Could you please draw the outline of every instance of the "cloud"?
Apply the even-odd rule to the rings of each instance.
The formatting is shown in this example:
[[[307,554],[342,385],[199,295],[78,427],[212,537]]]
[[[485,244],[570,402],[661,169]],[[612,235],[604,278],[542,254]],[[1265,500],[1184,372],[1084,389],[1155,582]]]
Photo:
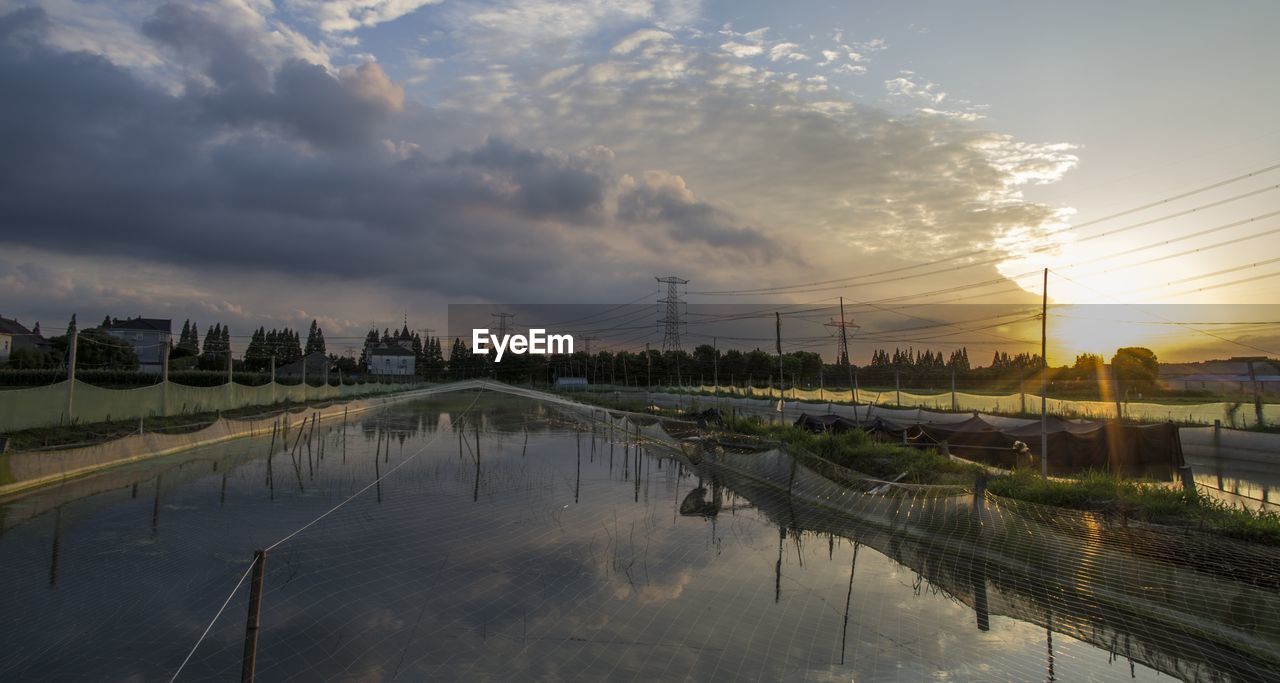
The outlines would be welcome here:
[[[449,7],[445,19],[471,47],[478,60],[490,59],[496,55],[510,55],[548,50],[554,53],[574,49],[583,41],[604,31],[640,27],[646,39],[653,39],[657,33],[675,31],[696,19],[697,3],[674,0],[489,0],[472,5]]]
[[[198,69],[200,76],[187,81],[184,102],[213,123],[238,127],[259,125],[289,130],[316,144],[337,144],[371,139],[379,125],[403,106],[403,87],[392,82],[377,63],[368,62],[331,73],[326,67],[296,58],[286,59],[274,73],[253,53],[251,40],[200,10],[178,5],[163,5],[142,25],[142,32]]]
[[[764,50],[763,45],[755,44],[745,44],[731,41],[721,44],[720,48],[726,52],[736,57],[741,58],[756,56],[763,54]]]
[[[0,77],[19,106],[0,109],[0,141],[7,153],[0,160],[0,216],[9,228],[3,240],[26,248],[152,262],[175,268],[253,272],[338,282],[380,282],[387,286],[457,297],[568,293],[584,277],[597,283],[630,268],[647,273],[660,257],[634,258],[635,246],[646,243],[646,227],[614,213],[615,161],[609,149],[587,145],[577,152],[522,146],[491,135],[484,143],[433,156],[421,151],[431,132],[419,130],[415,139],[395,141],[374,135],[389,119],[406,113],[402,90],[373,62],[333,72],[295,59],[273,72],[252,58],[232,36],[209,29],[197,40],[192,32],[211,27],[185,9],[169,9],[148,23],[147,33],[203,67],[182,93],[171,94],[146,83],[101,57],[55,50],[42,43],[39,11],[0,20]],[[658,194],[644,195],[655,230],[714,247],[724,259],[738,249],[751,259],[760,245],[728,213]]]
[[[111,301],[171,301],[163,282],[190,299],[262,301],[251,286],[299,297],[287,307],[359,319],[370,306],[455,300],[627,300],[657,272],[695,273],[699,285],[740,285],[744,266],[770,265],[752,275],[761,286],[901,262],[991,243],[1011,231],[1053,223],[1058,210],[1023,200],[1020,187],[1057,180],[1077,163],[1070,146],[1028,142],[978,129],[963,115],[971,106],[909,98],[924,110],[903,115],[834,95],[816,73],[795,71],[798,45],[766,42],[767,29],[690,38],[689,30],[658,26],[676,11],[667,3],[512,4],[485,2],[477,18],[444,14],[462,52],[433,74],[430,93],[417,102],[373,59],[333,66],[272,47],[270,23],[255,30],[204,5],[163,6],[140,24],[146,43],[176,66],[177,86],[153,82],[142,68],[51,44],[50,21],[36,9],[0,17],[0,80],[10,87],[0,119],[0,208],[6,250],[53,257],[49,267],[82,288],[108,288],[147,264],[159,274]],[[745,64],[720,42],[759,48],[771,61]],[[469,61],[493,40],[503,43],[497,61]],[[911,85],[935,98],[941,90],[904,73]],[[546,23],[564,16],[569,26],[524,27],[520,18]],[[286,315],[254,305],[244,315]],[[110,261],[115,271],[87,269],[86,264]]]
[[[947,98],[947,93],[940,90],[938,85],[932,82],[915,80],[913,72],[905,71],[899,77],[885,80],[884,84],[886,91],[890,96],[912,98],[938,104]]]
[[[442,0],[290,0],[290,5],[307,15],[325,32],[349,32],[364,27],[370,27],[393,21],[414,12],[423,7],[437,4]]]
[[[653,29],[643,29],[626,36],[612,48],[611,53],[625,55],[630,54],[641,47],[653,43],[659,43],[672,40],[673,36],[669,32]]]
[[[776,245],[756,229],[741,226],[731,213],[696,199],[682,177],[661,171],[647,171],[640,180],[628,175],[623,177],[619,185],[617,217],[626,222],[639,224],[662,225],[677,243],[695,241],[719,248],[731,247],[737,253],[749,254],[757,261],[768,261]]]
[[[798,44],[790,42],[782,42],[774,45],[770,48],[769,53],[770,60],[775,62],[782,61],[794,61],[809,60],[808,56],[801,52]]]

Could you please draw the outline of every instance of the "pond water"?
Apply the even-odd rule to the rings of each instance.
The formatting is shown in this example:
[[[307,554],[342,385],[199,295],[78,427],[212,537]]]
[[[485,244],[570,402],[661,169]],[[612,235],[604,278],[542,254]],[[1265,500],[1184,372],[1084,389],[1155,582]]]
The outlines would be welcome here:
[[[522,398],[468,392],[395,405],[342,424],[326,424],[296,446],[259,438],[222,444],[22,498],[0,510],[0,680],[169,680],[199,641],[178,680],[234,680],[240,672],[249,590],[244,578],[256,549],[276,545],[266,558],[257,669],[260,680],[439,680],[538,679],[943,681],[1152,680],[1170,677],[1122,654],[1147,653],[1155,666],[1220,674],[1220,680],[1248,680],[1258,665],[1192,642],[1183,662],[1178,638],[1151,637],[1140,618],[1125,631],[1067,609],[1058,619],[1018,618],[973,607],[987,601],[987,582],[971,592],[947,581],[954,571],[928,576],[856,536],[780,520],[784,499],[749,483],[716,476],[659,448],[637,449],[616,430],[569,421],[557,408]],[[1007,589],[1002,604],[1017,604],[1016,589]],[[200,636],[226,601],[226,607],[202,641]]]

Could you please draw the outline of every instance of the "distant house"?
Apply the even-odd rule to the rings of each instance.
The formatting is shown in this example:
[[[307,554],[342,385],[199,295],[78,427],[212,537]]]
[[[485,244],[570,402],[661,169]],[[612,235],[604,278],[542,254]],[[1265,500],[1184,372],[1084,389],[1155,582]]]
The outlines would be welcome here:
[[[397,343],[392,343],[372,345],[366,350],[367,372],[372,375],[414,376],[416,370],[415,365],[416,357],[414,351]]]
[[[1189,363],[1161,363],[1159,367],[1159,383],[1166,388],[1174,390],[1205,391],[1226,395],[1239,394],[1251,394],[1255,380],[1260,392],[1270,394],[1280,393],[1280,361],[1258,357],[1236,357],[1225,360],[1217,360]]]
[[[0,317],[0,362],[7,362],[10,355],[18,347],[14,346],[17,340],[32,333],[15,320]]]
[[[12,352],[23,348],[35,348],[44,350],[48,348],[48,342],[22,325],[18,321],[0,316],[0,363],[7,362]]]
[[[586,377],[562,377],[555,378],[554,388],[562,390],[585,390],[588,385],[588,381]]]
[[[305,376],[309,382],[327,379],[327,372],[330,364],[327,356],[318,350],[301,359],[277,368],[275,374],[278,379],[302,380],[303,369],[305,365]]]
[[[169,352],[171,335],[171,319],[152,319],[139,317],[130,319],[112,319],[102,326],[103,330],[109,334],[125,341],[132,346],[139,360],[140,371],[150,373],[162,373],[165,356]]]

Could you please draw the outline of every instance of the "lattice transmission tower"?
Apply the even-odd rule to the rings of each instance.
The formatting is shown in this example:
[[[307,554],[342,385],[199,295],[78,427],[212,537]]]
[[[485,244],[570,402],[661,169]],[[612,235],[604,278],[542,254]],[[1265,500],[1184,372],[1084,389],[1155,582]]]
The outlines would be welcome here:
[[[509,331],[508,326],[508,321],[516,314],[504,312],[499,313],[491,313],[491,316],[497,319],[497,337],[501,339],[505,337]]]
[[[681,349],[680,329],[683,324],[681,306],[684,302],[679,297],[679,287],[688,283],[690,281],[674,276],[655,277],[656,281],[667,284],[667,294],[665,298],[658,300],[659,304],[665,304],[665,316],[657,321],[663,326],[664,332],[662,347],[663,351],[677,351]]]
[[[837,364],[849,366],[848,338],[848,331],[859,329],[858,325],[844,316],[843,301],[841,297],[840,308],[840,319],[833,318],[824,325],[838,330]]]

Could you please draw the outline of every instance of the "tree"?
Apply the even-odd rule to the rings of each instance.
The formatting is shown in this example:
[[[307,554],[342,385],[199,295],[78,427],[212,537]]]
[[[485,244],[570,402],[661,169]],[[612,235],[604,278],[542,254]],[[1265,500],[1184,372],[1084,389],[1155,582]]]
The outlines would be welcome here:
[[[139,366],[138,358],[133,348],[128,342],[113,336],[100,328],[91,328],[78,332],[76,355],[76,367],[87,369],[106,369],[136,371]],[[54,348],[65,356],[69,348],[68,335],[49,339]]]
[[[1142,347],[1126,347],[1118,349],[1112,360],[1112,367],[1117,380],[1124,382],[1128,386],[1143,389],[1149,389],[1154,388],[1159,374],[1159,366],[1156,354],[1149,349]]]
[[[62,363],[60,359],[53,354],[31,347],[15,349],[10,355],[7,364],[9,368],[18,369],[39,369],[59,367]]]
[[[197,335],[189,320],[183,322],[184,323],[179,336],[179,340],[176,346],[171,353],[171,358],[193,357],[198,355],[199,349],[198,341],[196,341]]]
[[[313,320],[311,323],[305,348],[304,355],[309,355],[313,353],[318,352],[322,354],[326,354],[326,347],[322,329],[318,325],[317,321]]]

